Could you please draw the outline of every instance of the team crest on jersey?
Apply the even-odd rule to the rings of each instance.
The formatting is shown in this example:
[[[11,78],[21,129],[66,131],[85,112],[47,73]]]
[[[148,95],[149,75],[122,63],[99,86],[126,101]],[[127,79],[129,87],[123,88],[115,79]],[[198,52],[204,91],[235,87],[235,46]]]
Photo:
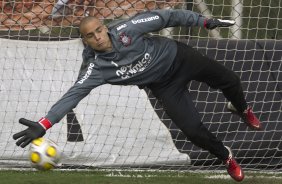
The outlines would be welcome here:
[[[130,45],[131,43],[131,37],[127,35],[123,32],[123,33],[120,34],[120,42],[122,42],[122,44],[126,47]]]

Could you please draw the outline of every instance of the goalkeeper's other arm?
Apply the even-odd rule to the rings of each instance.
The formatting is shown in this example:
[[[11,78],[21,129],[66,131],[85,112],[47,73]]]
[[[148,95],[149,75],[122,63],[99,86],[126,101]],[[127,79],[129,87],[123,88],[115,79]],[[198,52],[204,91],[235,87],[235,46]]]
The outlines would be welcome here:
[[[204,22],[204,27],[211,30],[216,28],[217,27],[226,27],[233,26],[235,23],[235,21],[231,20],[227,20],[217,19],[211,18],[213,19],[206,19]]]
[[[35,139],[43,136],[49,128],[51,128],[52,125],[50,121],[46,118],[42,118],[37,122],[35,122],[22,118],[19,121],[19,123],[28,127],[28,128],[13,135],[13,139],[18,141],[16,143],[17,146],[21,146],[23,148],[25,147],[31,142]]]

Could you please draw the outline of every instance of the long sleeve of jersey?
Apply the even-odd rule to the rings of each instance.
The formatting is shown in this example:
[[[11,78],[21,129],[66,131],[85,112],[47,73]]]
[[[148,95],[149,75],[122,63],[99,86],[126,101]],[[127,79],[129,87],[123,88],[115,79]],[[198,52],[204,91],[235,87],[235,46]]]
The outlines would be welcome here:
[[[104,84],[104,82],[101,76],[94,63],[90,62],[83,62],[88,63],[88,65],[84,70],[80,72],[78,79],[72,87],[63,95],[61,99],[56,102],[51,108],[45,117],[53,124],[57,123],[58,122],[71,110],[76,107],[79,102],[86,96],[91,92],[91,90],[103,84]]]
[[[155,31],[158,31],[164,28],[170,27],[183,26],[191,27],[194,26],[204,27],[204,22],[206,18],[202,16],[202,15],[192,11],[188,10],[176,9],[178,10],[155,10],[142,13],[138,14],[127,21],[128,26],[140,33],[147,33]]]

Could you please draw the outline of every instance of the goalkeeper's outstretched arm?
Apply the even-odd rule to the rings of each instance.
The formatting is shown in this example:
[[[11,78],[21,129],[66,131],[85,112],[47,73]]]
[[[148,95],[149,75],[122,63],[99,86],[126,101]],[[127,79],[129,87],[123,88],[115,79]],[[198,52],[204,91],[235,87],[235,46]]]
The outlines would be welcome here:
[[[190,27],[196,26],[201,27],[208,29],[214,29],[218,27],[228,27],[234,25],[235,21],[231,20],[213,19],[215,18],[209,19],[198,13],[188,10],[177,9],[173,10],[157,10],[149,11],[138,14],[124,22],[126,25],[135,32],[141,34],[158,31],[164,28],[171,27],[181,26]]]

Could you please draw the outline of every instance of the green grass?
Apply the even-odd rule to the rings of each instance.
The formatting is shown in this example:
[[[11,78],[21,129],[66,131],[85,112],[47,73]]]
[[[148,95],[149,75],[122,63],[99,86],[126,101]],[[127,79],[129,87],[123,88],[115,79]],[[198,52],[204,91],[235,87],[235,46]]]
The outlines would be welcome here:
[[[115,171],[113,172],[91,171],[75,172],[77,171],[50,171],[46,172],[32,171],[0,171],[0,184],[231,184],[238,183],[231,179],[224,173],[194,173],[160,172],[119,172]],[[282,184],[282,175],[278,174],[246,173],[246,179],[240,183],[244,184]],[[219,176],[215,178],[215,176]]]

